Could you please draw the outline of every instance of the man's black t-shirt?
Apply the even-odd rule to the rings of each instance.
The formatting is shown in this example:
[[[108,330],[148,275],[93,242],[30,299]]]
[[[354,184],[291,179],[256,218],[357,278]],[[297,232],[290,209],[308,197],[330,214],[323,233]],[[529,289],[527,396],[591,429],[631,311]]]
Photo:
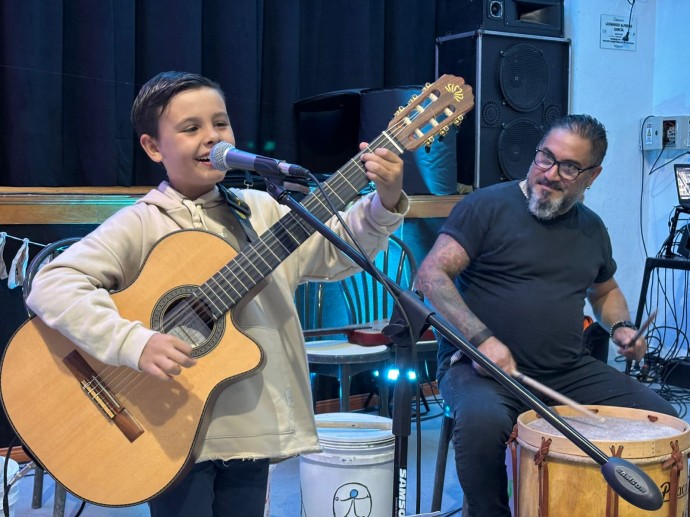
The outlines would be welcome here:
[[[481,189],[472,193],[455,206],[440,231],[454,238],[466,250],[471,264],[456,281],[459,291],[470,309],[511,351],[520,370],[525,374],[566,369],[582,355],[583,309],[587,289],[594,283],[600,283],[612,278],[617,266],[612,256],[610,240],[604,224],[596,214],[581,203],[577,203],[569,212],[550,221],[539,220],[529,212],[526,199],[519,186],[519,182],[515,181]],[[443,369],[445,360],[457,350],[454,346],[442,339],[439,354],[439,365]]]

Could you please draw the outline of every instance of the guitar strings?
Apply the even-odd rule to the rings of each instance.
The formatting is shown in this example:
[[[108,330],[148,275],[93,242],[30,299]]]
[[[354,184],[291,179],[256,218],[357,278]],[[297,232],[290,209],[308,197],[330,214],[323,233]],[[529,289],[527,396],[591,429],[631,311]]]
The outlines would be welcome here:
[[[274,228],[277,230],[269,237],[278,237],[278,242],[282,244],[285,240],[280,238],[277,234],[281,229],[285,229],[285,225],[283,219],[278,223],[283,225],[282,227]],[[347,177],[345,174],[341,174],[336,177],[334,182],[327,182],[325,187],[330,188],[332,183],[336,183],[343,180],[349,182]],[[245,291],[248,290],[242,281],[240,277],[229,268],[226,265],[223,269],[227,269],[242,286],[245,287]],[[226,285],[236,291],[238,290],[234,287],[234,283],[229,282],[221,269],[220,276],[224,281]],[[321,204],[323,208],[327,208],[318,196],[312,196],[308,201]],[[363,173],[363,168],[360,162],[354,162],[354,159],[345,166],[353,164]],[[235,262],[238,267],[248,274],[249,278],[253,280],[252,278],[242,266],[241,257],[240,260],[236,259]],[[227,293],[227,291],[223,288],[223,284],[217,280],[214,275],[211,280],[216,283]],[[206,295],[210,302],[213,304],[213,301],[210,297],[204,290],[204,286],[201,286],[201,292]],[[304,230],[307,236],[313,233],[313,230]],[[272,247],[267,247],[267,251],[275,255]],[[257,250],[250,250],[246,254],[246,258],[250,258],[251,252]],[[265,262],[263,255],[257,253],[257,257]],[[219,311],[222,315],[228,308],[222,307],[223,308]],[[397,124],[401,127],[405,124],[404,120]],[[256,264],[249,262],[249,266],[256,268]],[[290,252],[297,248],[286,248],[285,249]],[[297,245],[301,244],[300,239],[295,239]],[[361,188],[353,188],[353,192],[357,192]],[[296,222],[301,225],[301,221],[294,218]],[[383,140],[385,136],[381,136],[377,139]],[[344,205],[344,200],[340,199],[341,203]],[[287,229],[287,234],[290,234],[290,229]],[[210,287],[208,281],[205,287]],[[268,240],[269,239],[264,239],[264,245]],[[279,259],[278,264],[280,263],[280,258],[275,257]],[[256,270],[261,274],[261,270]],[[243,293],[237,293],[241,296]],[[213,293],[213,289],[209,290]],[[337,197],[337,192],[335,192],[335,193]],[[217,311],[218,307],[216,307]]]
[[[360,161],[355,161],[362,152],[372,151],[372,148],[380,147],[382,143],[385,143],[385,135],[382,134],[366,149],[362,151],[353,159],[345,165],[343,174],[336,175],[333,182],[326,182],[324,187],[330,189],[332,193],[338,198],[342,205],[346,204],[338,195],[331,185],[346,182],[352,186],[346,174],[348,167],[352,168],[353,164],[355,169],[362,173],[366,172],[365,171]],[[180,303],[174,310],[170,312],[167,321],[170,321],[173,327],[166,330],[165,322],[161,328],[162,331],[171,331],[174,327],[183,326],[190,322],[193,317],[186,309],[191,305],[186,303]],[[276,231],[270,233],[265,240],[263,239],[257,244],[264,244],[267,251],[271,252],[276,259],[280,259],[273,252],[273,246],[268,246],[268,242],[272,237],[274,242],[283,243],[285,239],[280,237],[280,231],[283,230],[282,235],[288,235],[293,236],[290,230],[284,223],[283,218],[278,222],[277,226],[271,229]],[[124,384],[126,386],[131,374],[135,374],[140,379],[133,385],[128,386],[127,392],[130,392],[143,381],[142,377],[139,373],[131,369],[127,368],[128,372],[121,371],[120,374],[125,373],[125,379],[115,377],[115,386]],[[210,281],[199,287],[200,292],[206,296],[210,303],[214,305],[207,292],[204,291],[204,286],[208,287],[210,292],[214,292],[210,285],[211,280],[214,282],[227,294],[222,283],[217,281],[214,274]],[[255,264],[248,260],[253,250],[254,255],[268,265],[259,251],[258,252],[258,245],[246,254],[247,264],[255,268],[260,273]],[[320,197],[316,195],[309,198],[305,204],[320,204],[322,209],[329,213],[329,209],[324,204]],[[236,292],[241,299],[242,294],[235,287],[236,284],[232,282],[223,274],[221,269],[220,275],[226,285]],[[197,298],[193,298],[191,306],[192,312],[196,313],[204,303]],[[222,269],[227,269],[233,276],[244,288],[246,293],[248,289],[229,265],[225,265]],[[406,122],[404,119],[392,126],[392,133],[395,134],[395,127],[402,128],[406,126]],[[314,231],[308,231],[297,218],[292,218],[301,226],[307,237]],[[241,260],[244,257],[238,257],[241,259],[233,262],[239,267],[251,278],[251,275],[242,267]],[[113,382],[109,370],[116,367],[111,367],[104,370],[101,375],[110,377],[109,382]],[[288,248],[285,250],[291,253],[302,241],[295,239],[296,246],[292,249]],[[187,334],[189,338],[189,342],[195,346],[199,346],[192,337]],[[212,325],[214,320],[204,322],[208,326]],[[222,315],[227,311],[227,307],[219,311]],[[412,118],[416,118],[419,112],[413,112]],[[362,188],[357,188],[353,187],[354,193],[358,192]],[[314,206],[313,212],[317,209]],[[236,299],[232,301],[236,304]],[[216,310],[220,309],[216,305]],[[276,263],[279,264],[280,260]]]
[[[327,182],[324,186],[330,189],[331,187],[331,183],[336,183],[342,180],[348,181],[347,176],[343,174],[336,176],[336,181],[332,182]],[[224,280],[226,285],[236,291],[238,290],[234,287],[234,283],[228,281],[227,277],[225,277],[222,270],[219,273],[221,278]],[[308,200],[317,203],[321,203],[322,207],[329,213],[328,208],[324,205],[322,200],[317,196],[313,196]],[[225,266],[223,269],[227,269],[234,277],[241,284],[245,287],[245,291],[249,291],[248,290],[239,277],[229,267]],[[354,164],[361,172],[364,172],[363,167],[359,161],[355,161],[357,157],[351,161],[346,166]],[[448,119],[453,114],[451,110],[446,111],[447,108],[443,108],[439,113],[444,113]],[[240,257],[235,260],[236,265],[242,269],[246,274],[247,272],[241,265],[241,259],[244,257]],[[216,280],[214,275],[211,280],[220,286],[223,291],[227,294],[222,283]],[[399,122],[396,125],[400,128],[406,127],[407,121],[404,119]],[[416,118],[419,115],[420,111],[412,112],[412,119]],[[201,292],[206,295],[210,302],[213,303],[209,296],[203,290],[204,286],[201,286]],[[227,307],[223,307],[219,312],[222,314],[227,311]],[[378,137],[378,140],[385,140],[385,133]],[[314,232],[311,229],[304,232],[307,236]],[[343,205],[345,204],[344,200],[340,199],[336,191],[334,193],[339,199]],[[439,123],[434,124],[428,118],[428,123],[435,127]],[[258,258],[266,262],[261,254],[257,254]],[[267,250],[275,255],[273,252],[273,247],[268,247]],[[256,269],[256,265],[250,261],[248,264]],[[277,232],[282,228],[277,228],[272,236],[275,237]],[[354,193],[358,192],[361,188],[353,188]],[[279,238],[277,242],[281,243],[285,240]],[[396,129],[394,124],[392,132],[395,134]],[[298,246],[302,241],[295,239]],[[250,252],[245,254],[247,259],[251,253],[251,249]],[[203,285],[210,287],[210,281]],[[302,223],[296,218],[294,218],[300,225]],[[290,229],[288,228],[286,233],[290,234]],[[371,152],[371,145],[369,148],[363,151],[370,150]],[[432,114],[434,118],[439,114]],[[295,250],[293,249],[287,249],[290,252]],[[373,147],[378,147],[381,145],[377,144]],[[264,239],[265,244],[269,239]],[[284,217],[279,223],[283,223]],[[257,269],[257,270],[261,275],[263,273]],[[213,294],[213,288],[209,289]],[[243,293],[238,293],[241,297]],[[436,100],[434,97],[431,102]],[[250,274],[249,278],[253,280]],[[278,264],[280,263],[281,259],[279,259]],[[423,108],[421,112],[425,111]],[[427,109],[427,115],[428,113],[428,107]],[[216,307],[217,311],[218,307]]]
[[[102,382],[95,378],[89,383],[92,390],[98,394],[103,394],[102,384],[110,385],[113,391],[120,391],[122,396],[132,392],[144,380],[145,376],[131,368],[110,366],[103,369],[99,377]],[[272,251],[276,242],[282,244],[285,240],[285,235],[292,235],[286,227],[285,216],[270,230],[267,236],[246,252],[246,265],[254,268],[261,273],[251,259],[256,256],[268,265],[259,249],[261,244],[276,258],[276,264],[280,263],[279,257]],[[194,312],[198,312],[204,304],[199,298],[194,297],[179,304],[168,313],[168,317],[161,326],[162,332],[169,332],[177,328],[183,328],[194,318],[188,312],[189,307]],[[238,283],[247,291],[249,290],[238,274],[234,272],[232,267],[225,265],[222,270],[227,269],[233,276],[236,282],[231,282],[221,269],[220,276],[225,285],[233,289],[237,294],[237,300],[244,294],[235,287]],[[224,310],[215,305],[204,288],[205,284],[213,292],[210,281],[199,287],[199,291],[206,296],[219,313],[223,314]],[[233,265],[237,265],[247,276],[251,278],[247,268],[243,267],[241,260],[245,257],[241,255],[233,261]],[[188,333],[189,341],[195,347],[200,345]],[[213,276],[211,280],[215,282],[226,292],[222,284]],[[206,321],[207,326],[212,326],[212,321]],[[336,176],[335,181],[341,180]],[[136,377],[132,383],[131,378]],[[290,250],[286,246],[286,252]]]
[[[337,176],[335,182],[327,182],[326,185],[329,189],[331,184],[332,183],[337,183],[337,181],[343,180],[347,181],[347,176],[342,174]],[[220,275],[228,286],[236,291],[238,290],[234,287],[234,283],[229,283],[226,277],[224,276],[221,270]],[[227,294],[222,284],[216,280],[215,275],[211,280],[220,286],[223,291]],[[313,196],[311,200],[312,201],[323,204],[322,200],[317,196]],[[406,125],[407,121],[404,119],[396,124],[399,127],[403,127]],[[244,269],[240,260],[236,260],[234,263],[246,273]],[[228,270],[234,274],[235,279],[239,281],[240,284],[244,285],[239,277],[232,270]],[[210,302],[213,304],[213,300],[203,291],[204,286],[201,286],[201,292],[206,295]],[[357,162],[356,165],[363,173],[363,169],[361,163]],[[412,119],[418,116],[419,112],[412,112]],[[219,311],[222,315],[227,309],[227,307],[224,307]],[[385,138],[385,134],[381,136],[378,138],[382,140]],[[256,269],[256,265],[252,263],[248,264]],[[273,249],[269,247],[268,250],[269,252],[273,253]],[[258,258],[263,259],[263,255],[258,254]],[[205,284],[208,287],[210,287],[210,281]],[[314,231],[307,231],[306,234],[308,235]],[[297,239],[296,240],[298,245],[302,242]],[[213,295],[214,291],[211,287],[210,291]],[[356,192],[361,189],[357,188],[353,190]],[[395,126],[393,126],[393,133],[395,133]],[[246,253],[247,257],[249,257],[250,253]],[[252,279],[251,274],[248,278]],[[368,150],[371,150],[371,146],[370,146]],[[222,269],[230,269],[225,267]],[[261,274],[261,270],[257,272]],[[344,204],[343,200],[340,201]],[[337,192],[335,192],[335,193],[337,197]],[[175,319],[173,317],[173,322]],[[218,307],[215,308],[218,310]],[[351,163],[355,161],[353,160]],[[241,293],[239,293],[241,297]]]
[[[210,283],[215,282],[227,294],[226,286],[237,293],[237,298],[232,300],[234,305],[249,289],[235,269],[240,268],[251,279],[253,278],[247,269],[252,268],[261,273],[252,259],[258,258],[266,264],[271,266],[264,258],[262,251],[268,251],[277,261],[271,268],[272,271],[281,261],[273,250],[278,242],[290,254],[303,241],[293,238],[295,245],[291,248],[283,245],[287,236],[293,236],[293,231],[287,227],[287,222],[296,222],[307,237],[314,231],[307,230],[299,219],[292,214],[285,215],[292,215],[293,221],[287,221],[288,217],[283,217],[268,231],[266,236],[258,241],[245,252],[231,262],[232,266],[227,263],[220,271],[198,289],[221,316],[226,313],[228,307],[219,306],[214,303],[209,293],[215,293]],[[121,392],[121,396],[131,393],[143,380],[144,375],[130,368],[108,366],[102,370],[99,378],[113,390]],[[206,304],[201,300],[194,296],[175,306],[160,327],[161,332],[170,332],[174,329],[188,324],[195,318],[188,312],[198,313]],[[333,181],[326,182],[326,186],[334,192],[347,182],[355,193],[362,189],[354,187],[347,176],[348,168],[352,171],[354,164],[354,169],[364,172],[361,162],[354,162],[356,157],[343,167],[345,173],[335,176]],[[322,209],[326,206],[316,195],[305,201],[306,206],[319,203]],[[98,393],[102,393],[101,383],[94,378],[89,387]],[[194,347],[201,345],[190,335],[188,341]],[[228,270],[234,282],[222,272]],[[210,328],[214,320],[204,321]],[[237,289],[239,283],[244,289],[244,293]],[[378,140],[383,140],[383,137],[378,137],[375,146],[379,146]],[[262,245],[266,250],[259,250]],[[132,384],[131,377],[136,377]],[[217,280],[218,275],[222,281]],[[341,204],[345,204],[341,198]]]
[[[121,396],[125,396],[138,386],[144,380],[144,376],[134,370],[115,367],[107,367],[102,371],[100,376],[105,384],[111,385],[114,391],[122,391]],[[166,328],[164,320],[161,331],[168,332],[177,327],[181,327],[190,322],[193,317],[185,310],[191,305],[186,302],[181,303],[168,314],[167,321],[171,322],[173,328]],[[284,240],[278,235],[280,230],[284,230],[283,235],[292,235],[281,219],[275,228],[271,228],[277,230],[270,233],[267,239],[260,240],[258,244],[265,243],[266,249],[272,253],[277,260],[278,258],[272,250],[272,246],[268,246],[268,242],[272,237],[274,241],[282,244]],[[97,379],[93,379],[90,383],[91,387],[98,393],[102,393],[102,384]],[[205,305],[202,301],[195,297],[192,301],[191,308],[193,312],[197,312],[201,305]],[[327,182],[327,186],[330,188],[331,183],[335,184],[343,180],[349,182],[345,174],[337,175],[333,182]],[[206,296],[209,302],[213,303],[208,294],[204,290],[204,285],[209,288],[208,290],[213,294],[213,290],[207,282],[199,288],[200,292]],[[221,271],[221,277],[227,286],[231,287],[235,291],[241,296],[241,294],[228,279]],[[248,251],[255,251],[255,256],[263,260],[263,255],[258,252],[258,245]],[[247,275],[251,277],[243,267],[240,260],[234,260],[235,264],[243,270]],[[238,280],[245,290],[248,291],[247,286],[243,284],[237,273],[232,275]],[[355,164],[355,168],[360,170],[360,172],[364,172],[361,162]],[[292,252],[301,243],[299,239],[295,239],[297,246],[292,250],[286,247],[286,251]],[[323,209],[324,205],[316,195],[312,199],[317,203],[321,203]],[[300,221],[297,221],[307,236],[311,233],[302,226]],[[188,334],[189,342],[195,346],[199,346]],[[212,278],[223,290],[227,294],[221,283],[215,280],[215,274]],[[227,265],[222,269],[226,269],[233,274],[233,269]],[[137,378],[134,383],[130,383],[130,379],[135,374]],[[252,266],[260,273],[255,264],[249,261],[248,265]],[[211,326],[214,321],[206,321],[207,326]],[[347,173],[347,166],[355,162],[352,159],[345,167]],[[344,204],[343,200],[336,193],[336,197]],[[376,140],[382,140],[384,136],[380,136]],[[221,314],[225,314],[226,310],[220,310]],[[402,126],[404,122],[397,123]],[[380,146],[377,142],[375,147]],[[247,259],[250,259],[248,252]],[[216,310],[220,309],[216,305]],[[121,377],[124,373],[124,379]],[[369,148],[364,151],[372,149]]]
[[[185,327],[203,314],[208,314],[209,303],[218,312],[218,318],[211,317],[203,321],[208,329],[233,306],[263,278],[272,272],[283,260],[274,251],[276,243],[281,245],[289,255],[316,230],[305,227],[300,218],[292,213],[288,213],[267,231],[267,235],[249,246],[246,252],[240,254],[202,285],[198,287],[198,292],[205,297],[208,303],[194,294],[172,308],[156,330],[166,333],[179,327],[188,337],[188,341],[195,349],[205,342],[197,343],[195,338],[188,333]],[[392,150],[393,145],[387,137],[385,130],[365,149],[361,151],[334,174],[332,181],[326,181],[322,186],[338,199],[342,208],[348,203],[337,194],[346,184],[350,186],[353,195],[359,192],[366,182],[359,188],[350,181],[358,178],[355,173],[360,172],[359,178],[366,178],[364,165],[358,159],[361,154],[382,146]],[[104,384],[112,385],[112,391],[121,392],[121,396],[125,397],[139,386],[149,376],[130,368],[108,366],[98,375]],[[304,201],[305,206],[321,220],[325,220],[330,213],[330,209],[316,191]],[[408,115],[388,128],[389,134],[397,137],[409,124],[423,113],[429,115],[427,107],[423,108],[413,109]],[[230,300],[231,304],[225,304],[212,286],[212,282],[216,284]],[[270,268],[269,273],[263,273],[252,260],[258,259]],[[254,284],[250,288],[244,283],[237,269],[241,270]],[[271,265],[260,251],[269,252],[277,262]],[[96,391],[102,393],[101,384],[94,379],[90,386]],[[249,271],[252,267],[260,275],[258,280],[254,279]],[[298,229],[305,235],[302,239],[293,236]],[[285,246],[287,236],[292,238],[293,246]],[[434,119],[449,108],[443,108],[436,114],[431,114]],[[212,299],[212,293],[222,303],[218,306]],[[435,128],[439,125],[429,120],[426,122]],[[432,94],[426,96],[432,98],[431,105],[437,100]],[[229,296],[229,291],[234,291],[238,297]],[[241,285],[245,292],[238,290],[237,282]],[[131,376],[136,377],[132,383]],[[226,269],[229,276],[224,273]]]
[[[267,275],[257,267],[257,260],[270,266],[272,271],[284,260],[275,253],[279,247],[289,254],[299,246],[303,240],[295,237],[295,233],[300,227],[307,238],[313,231],[306,228],[300,220],[293,214],[285,214],[267,233],[264,237],[232,261],[230,265],[226,265],[208,281],[199,287],[199,292],[204,295],[209,304],[221,315],[227,312],[228,307],[224,303],[217,304],[211,295],[215,294],[216,298],[220,298],[211,286],[211,282],[219,285],[226,294],[231,290],[237,292],[237,299],[231,299],[234,304],[253,287],[257,282],[252,273],[252,269],[259,274],[259,280]],[[174,326],[188,324],[193,317],[181,307],[178,311],[170,312],[166,322]],[[192,312],[199,312],[205,304],[197,298],[191,301]],[[334,182],[326,182],[329,186],[334,183],[352,183],[342,174],[334,177]],[[304,204],[308,205],[322,202],[314,195]],[[266,257],[272,257],[276,260],[274,264],[269,264]],[[161,331],[170,331],[165,324]],[[244,277],[248,278],[251,282],[245,282]],[[288,240],[292,240],[293,244],[288,244]],[[207,324],[213,323],[206,320]],[[362,167],[358,164],[360,171]]]
[[[151,377],[126,367],[107,367],[100,373],[100,378],[104,379],[103,382],[99,382],[95,378],[91,384],[91,388],[105,397],[109,395],[104,393],[106,389],[111,393],[118,390],[117,386],[122,384],[126,388],[126,392],[121,392],[119,397],[125,398],[127,394],[136,389],[147,379],[153,379]],[[334,181],[330,181],[325,183],[324,187],[330,189],[333,194],[340,199],[336,191],[334,191],[332,186],[335,186],[344,181],[349,183],[348,176],[344,173],[348,173],[348,169],[363,172],[364,172],[361,162],[353,162],[358,156],[344,166],[342,174],[336,175]],[[281,240],[280,234],[281,230],[285,233],[290,234],[290,230],[287,226],[287,220],[281,220],[279,225],[272,228],[273,232],[268,234],[268,238],[263,242],[258,242],[266,246],[270,238]],[[173,322],[179,319],[181,314],[189,319],[188,313],[184,313],[183,306],[188,305],[185,300],[185,304],[179,304],[175,311],[171,311],[170,314],[169,321]],[[105,381],[108,377],[111,383],[113,378],[117,380],[112,384],[116,387],[112,391],[108,388],[101,388],[107,384]],[[220,276],[230,288],[231,287],[235,292],[236,290],[233,283],[230,283],[221,270]],[[320,203],[324,209],[322,200],[318,196],[314,196],[310,201],[310,204],[315,204]],[[263,260],[263,256],[259,253],[258,246],[249,251],[254,251],[255,256]],[[241,255],[236,263],[240,265],[242,259],[249,261],[250,257],[250,253],[243,257]],[[202,301],[195,298],[191,306],[196,312],[195,305],[198,306]],[[239,277],[233,273],[231,265],[227,265],[223,268],[234,274],[235,278],[239,281]],[[301,222],[293,216],[292,218],[297,222],[298,226],[305,230]],[[405,121],[402,121],[391,127],[395,130],[395,126],[402,127]],[[371,146],[361,152],[372,151],[372,146]],[[200,286],[200,292],[204,295],[204,286]],[[373,147],[378,147],[381,145],[375,141]],[[133,382],[129,382],[132,376],[137,377]],[[305,232],[308,237],[313,231],[313,230]],[[362,188],[354,188],[353,193],[355,193]],[[246,262],[250,266],[256,267],[252,262]],[[213,292],[209,281],[207,287]],[[413,113],[411,118],[417,117],[417,113]],[[273,253],[271,248],[267,246],[267,250]],[[241,268],[246,273],[247,275],[247,269]],[[179,321],[184,322],[186,318],[183,318]],[[301,243],[298,239],[297,246]],[[165,324],[160,328],[165,329]],[[384,137],[383,136],[376,139],[378,140]],[[316,210],[315,206],[312,211]],[[217,282],[214,277],[213,281]],[[198,346],[195,342],[194,346]],[[124,374],[124,379],[121,378]]]

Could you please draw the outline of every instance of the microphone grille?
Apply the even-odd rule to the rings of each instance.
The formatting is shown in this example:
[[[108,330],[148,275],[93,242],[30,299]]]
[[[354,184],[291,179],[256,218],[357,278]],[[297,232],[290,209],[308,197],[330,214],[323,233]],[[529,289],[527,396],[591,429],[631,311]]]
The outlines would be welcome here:
[[[212,149],[210,155],[210,159],[212,166],[218,170],[224,171],[231,169],[225,163],[225,156],[226,152],[236,148],[228,142],[222,141],[215,145]]]

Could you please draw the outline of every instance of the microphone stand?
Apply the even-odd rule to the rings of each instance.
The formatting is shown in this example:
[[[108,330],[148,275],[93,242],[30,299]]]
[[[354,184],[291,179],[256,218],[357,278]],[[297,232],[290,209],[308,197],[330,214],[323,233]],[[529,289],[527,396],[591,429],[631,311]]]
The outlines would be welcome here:
[[[486,371],[497,381],[546,420],[598,464],[607,483],[617,494],[630,503],[645,510],[657,510],[663,505],[663,498],[660,490],[653,480],[637,466],[621,458],[609,457],[595,446],[544,403],[492,362],[461,336],[457,330],[430,310],[417,293],[405,290],[373,266],[356,250],[336,234],[301,204],[289,196],[283,187],[269,181],[266,189],[279,203],[287,206],[374,278],[384,278],[385,285],[399,302],[395,304],[389,325],[383,329],[383,333],[391,338],[395,346],[396,365],[401,372],[406,372],[413,362],[415,344],[429,324]],[[394,390],[392,431],[395,437],[394,476],[393,490],[394,500],[392,517],[407,515],[406,510],[407,475],[407,446],[411,425],[412,382],[407,375],[401,375]]]

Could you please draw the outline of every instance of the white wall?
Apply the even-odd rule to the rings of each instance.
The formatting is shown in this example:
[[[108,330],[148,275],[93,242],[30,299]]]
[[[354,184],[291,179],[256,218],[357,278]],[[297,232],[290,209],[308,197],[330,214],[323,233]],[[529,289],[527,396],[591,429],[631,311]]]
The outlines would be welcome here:
[[[655,64],[654,73],[652,114],[665,116],[690,115],[690,41],[687,30],[687,23],[690,19],[690,3],[686,0],[662,0],[657,2],[657,13],[656,20],[657,34],[654,59]],[[667,224],[672,207],[677,204],[677,195],[673,172],[673,163],[690,163],[690,156],[684,155],[653,174],[648,179],[648,192],[646,197],[648,205],[647,233],[658,242],[662,242],[669,234]],[[671,150],[663,153],[657,164],[662,164],[680,155],[679,150]],[[645,160],[649,169],[658,156],[658,152],[645,152]]]
[[[636,24],[636,50],[616,50],[600,48],[600,20],[602,14],[628,17],[631,8],[628,0],[565,0],[565,34],[572,42],[571,95],[571,112],[592,114],[608,128],[609,148],[603,171],[586,195],[586,204],[600,215],[609,229],[618,266],[617,279],[628,301],[633,318],[637,308],[646,256],[654,256],[668,234],[667,220],[677,202],[672,163],[650,177],[646,174],[657,154],[640,151],[641,122],[647,115],[690,115],[690,40],[687,33],[687,25],[690,18],[690,0],[636,0],[632,16]],[[657,162],[662,163],[676,154],[672,151]],[[646,253],[643,247],[642,232],[646,243]]]

